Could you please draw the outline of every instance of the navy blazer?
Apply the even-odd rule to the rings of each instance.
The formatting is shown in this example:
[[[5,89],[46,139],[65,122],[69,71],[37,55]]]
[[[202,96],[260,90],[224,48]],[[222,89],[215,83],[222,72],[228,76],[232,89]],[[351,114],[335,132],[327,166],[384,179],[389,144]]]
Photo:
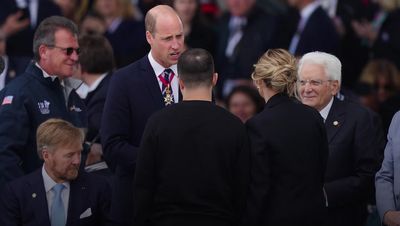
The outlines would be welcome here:
[[[381,137],[376,135],[372,114],[366,109],[357,104],[335,98],[325,123],[329,146],[329,155],[325,180],[325,188],[329,205],[328,210],[327,225],[362,225],[366,218],[366,204],[368,200],[373,193],[374,183],[374,176],[377,171],[379,166],[378,159],[378,154],[384,142],[380,141]]]
[[[2,191],[0,201],[0,225],[15,226],[50,226],[50,220],[44,184],[42,175],[41,168],[31,173],[7,184]],[[111,199],[111,189],[106,180],[98,176],[92,175],[82,172],[75,180],[70,182],[70,189],[68,213],[66,226],[84,226],[113,225],[110,219],[109,214]],[[91,215],[87,217],[80,217],[89,207],[91,210]]]
[[[301,32],[299,41],[296,48],[295,53],[296,56],[301,56],[308,52],[317,51],[321,51],[337,55],[339,50],[339,37],[334,26],[332,21],[322,8],[319,6],[310,16],[306,24]]]
[[[88,131],[86,135],[86,140],[91,142],[96,139],[95,143],[100,143],[100,138],[99,134],[101,126],[101,120],[103,112],[104,106],[106,100],[108,88],[112,74],[110,71],[103,79],[96,88],[96,89],[88,93],[87,97],[84,100],[86,106],[88,121]]]
[[[133,184],[134,172],[138,150],[143,132],[148,119],[153,113],[161,109],[165,106],[163,100],[162,94],[155,74],[146,55],[141,59],[115,72],[111,79],[104,109],[102,121],[101,136],[104,157],[109,167],[116,175],[114,186],[113,215],[116,219],[122,220],[122,224],[126,225],[132,222],[133,196]]]

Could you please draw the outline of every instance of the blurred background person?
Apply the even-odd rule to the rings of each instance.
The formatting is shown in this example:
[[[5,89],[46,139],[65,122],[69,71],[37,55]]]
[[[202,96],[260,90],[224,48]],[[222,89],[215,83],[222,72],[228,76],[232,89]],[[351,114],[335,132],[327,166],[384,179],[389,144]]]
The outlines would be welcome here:
[[[400,76],[399,72],[396,67],[393,63],[387,60],[383,59],[373,59],[364,68],[359,81],[361,87],[363,85],[368,87],[370,91],[369,94],[361,96],[362,100],[367,100],[367,103],[364,102],[366,107],[368,107],[373,110],[379,114],[382,120],[384,129],[386,134],[393,116],[400,108],[400,102],[398,102],[398,97],[400,93]]]
[[[105,35],[110,42],[113,48],[117,68],[125,66],[132,62],[137,60],[144,56],[148,51],[150,47],[146,44],[144,25],[142,16],[138,10],[128,0],[95,0],[93,7],[94,12],[103,17],[106,25],[106,30]]]
[[[400,29],[399,31],[400,23],[400,0],[377,0],[380,8],[371,22],[365,21],[354,21],[352,24],[355,31],[359,37],[363,38],[366,43],[370,49],[370,58],[381,58],[389,60],[396,64],[397,68],[400,69]]]
[[[182,21],[184,30],[185,40],[185,44],[186,48],[202,48],[207,50],[212,53],[215,51],[216,41],[216,33],[208,22],[200,9],[200,0],[172,0],[172,5],[180,17]]]
[[[32,42],[35,30],[42,20],[50,16],[57,15],[61,15],[61,9],[51,0],[2,0],[0,10],[0,24],[4,23],[10,15],[20,12],[18,15],[20,20],[28,19],[29,25],[7,37],[7,53],[10,59],[15,65],[16,73],[18,74],[23,73],[28,65],[31,61],[33,56],[32,52],[33,46]]]
[[[237,86],[230,92],[226,99],[226,108],[232,113],[241,119],[244,124],[245,122],[256,114],[261,112],[263,109],[265,104],[265,100],[260,96],[256,89],[250,86]]]
[[[104,18],[96,13],[91,12],[86,15],[85,16],[80,24],[80,34],[83,35],[88,35],[86,34],[92,35],[96,34],[100,35],[104,35],[107,29]]]
[[[232,89],[238,85],[252,85],[250,76],[253,69],[253,65],[266,50],[273,47],[275,42],[277,25],[275,16],[269,14],[257,4],[256,0],[224,0],[228,10],[220,17],[217,26],[217,37],[218,35],[216,54],[215,52],[216,70],[219,74],[219,79],[217,97],[222,99],[227,96]]]
[[[2,71],[0,69],[0,90],[2,90],[5,86],[8,83],[17,76],[13,63],[9,60],[9,58],[6,53],[6,37],[5,33],[1,30],[0,31],[0,59],[1,57],[4,63],[4,67]]]
[[[86,106],[86,109],[88,121],[88,129],[86,134],[85,141],[89,144],[91,148],[86,161],[86,171],[91,172],[101,171],[100,173],[104,175],[110,175],[111,173],[103,159],[103,155],[100,136],[99,132],[101,128],[101,120],[110,80],[114,67],[113,49],[107,39],[100,35],[84,35],[79,38],[79,43],[81,51],[79,60],[80,64],[80,78],[84,83],[77,90],[78,95],[83,99]]]
[[[291,98],[294,94],[296,86],[296,59],[284,49],[270,49],[260,58],[255,67],[252,77],[259,91],[260,95],[264,98],[266,103],[263,111],[251,119],[246,123],[251,145],[251,176],[250,189],[244,225],[259,226],[263,225],[298,226],[322,225],[325,209],[325,201],[323,189],[325,173],[328,155],[328,146],[326,134],[322,118],[315,109],[298,103],[296,99]]]

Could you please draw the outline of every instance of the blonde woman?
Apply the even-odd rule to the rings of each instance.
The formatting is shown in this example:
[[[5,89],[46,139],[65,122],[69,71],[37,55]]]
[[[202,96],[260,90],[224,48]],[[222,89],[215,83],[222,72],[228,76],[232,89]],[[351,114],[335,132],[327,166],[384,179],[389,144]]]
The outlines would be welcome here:
[[[247,122],[248,132],[251,144],[251,178],[250,191],[245,219],[246,225],[278,225],[282,226],[321,225],[325,208],[325,202],[323,188],[324,176],[328,153],[328,148],[325,130],[322,118],[317,111],[300,103],[293,98],[296,82],[296,59],[284,49],[269,49],[258,61],[252,74],[252,78],[257,87],[260,94],[265,100],[266,104],[263,111]]]

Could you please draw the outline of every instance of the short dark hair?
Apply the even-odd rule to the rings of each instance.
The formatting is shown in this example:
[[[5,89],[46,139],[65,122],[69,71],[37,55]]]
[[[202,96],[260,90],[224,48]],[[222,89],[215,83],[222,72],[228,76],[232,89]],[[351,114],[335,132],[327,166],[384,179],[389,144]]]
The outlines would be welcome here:
[[[113,50],[108,40],[104,36],[100,35],[93,34],[91,35],[84,35],[79,39],[79,43],[81,52],[80,51],[79,59],[82,71],[89,73],[105,73],[112,70],[114,67],[114,61]]]
[[[195,49],[190,49],[184,52],[179,58],[177,68],[178,66],[178,74],[180,79],[184,83],[186,87],[191,88],[199,86],[212,86],[212,80],[214,72],[214,62],[212,57],[210,53],[206,50],[198,48],[193,48]]]
[[[39,61],[40,59],[39,49],[40,45],[48,45],[50,46],[55,44],[55,33],[60,29],[65,29],[69,31],[78,38],[78,28],[76,24],[72,21],[64,17],[58,16],[52,16],[43,20],[39,25],[35,32],[33,42],[33,46],[34,60]]]

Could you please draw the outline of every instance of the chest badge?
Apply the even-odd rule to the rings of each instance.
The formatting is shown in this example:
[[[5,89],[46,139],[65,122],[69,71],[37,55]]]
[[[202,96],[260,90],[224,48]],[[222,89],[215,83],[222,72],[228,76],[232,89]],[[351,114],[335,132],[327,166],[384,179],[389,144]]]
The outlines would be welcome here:
[[[38,107],[42,115],[43,114],[49,114],[50,112],[50,107],[49,109],[50,102],[46,100],[42,101],[44,102],[38,102]]]

